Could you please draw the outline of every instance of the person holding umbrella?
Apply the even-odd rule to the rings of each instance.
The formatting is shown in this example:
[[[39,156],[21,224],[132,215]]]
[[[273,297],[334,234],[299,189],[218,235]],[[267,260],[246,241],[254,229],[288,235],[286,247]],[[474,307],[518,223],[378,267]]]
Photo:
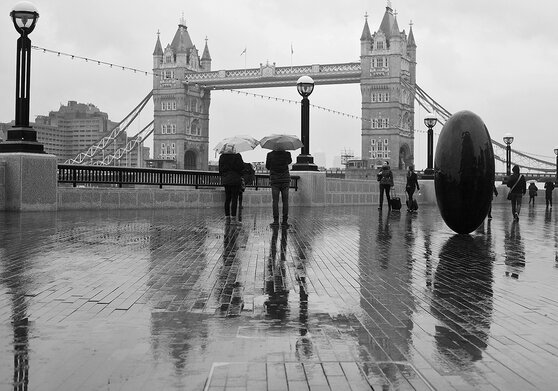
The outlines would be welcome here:
[[[225,145],[222,150],[219,160],[219,172],[221,176],[222,184],[225,189],[225,201],[224,206],[226,222],[236,221],[238,202],[238,198],[241,187],[241,180],[244,169],[244,163],[241,155],[235,151],[234,145]]]
[[[219,142],[213,150],[221,154],[219,161],[219,173],[221,174],[222,182],[225,188],[225,216],[228,223],[231,219],[236,220],[237,210],[239,207],[239,197],[241,193],[242,179],[245,169],[245,164],[239,152],[253,150],[259,143],[259,141],[250,136],[244,135],[239,135],[226,138]],[[241,213],[238,213],[238,221],[241,221]],[[240,196],[240,208],[242,204],[242,199]]]
[[[289,150],[293,150],[302,147],[302,143],[296,136],[284,135],[274,135],[263,138],[260,142],[261,148],[272,149],[267,155],[266,160],[266,167],[270,172],[270,182],[272,193],[272,205],[273,221],[270,225],[273,227],[279,226],[279,197],[281,194],[282,208],[282,220],[281,225],[288,228],[289,199],[290,175],[289,166],[292,162],[292,158]]]

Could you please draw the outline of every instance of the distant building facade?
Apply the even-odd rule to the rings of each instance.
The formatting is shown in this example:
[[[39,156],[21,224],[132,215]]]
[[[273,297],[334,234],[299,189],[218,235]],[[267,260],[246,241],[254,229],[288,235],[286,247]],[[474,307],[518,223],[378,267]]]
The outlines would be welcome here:
[[[45,152],[56,156],[59,163],[75,158],[80,152],[84,152],[92,145],[109,134],[118,124],[109,120],[107,113],[100,111],[95,105],[69,101],[67,105],[61,105],[58,111],[52,111],[47,115],[38,115],[33,123],[29,124],[37,131],[37,140],[44,145]],[[149,148],[140,146],[119,161],[115,161],[112,165],[137,166],[142,165],[143,156],[149,157]],[[122,132],[110,146],[103,152],[98,153],[89,163],[99,160],[119,149],[125,147],[128,140],[126,133]],[[4,132],[13,126],[13,122],[8,124],[1,124]]]
[[[190,169],[207,170],[209,155],[209,117],[210,93],[208,89],[204,89],[197,85],[184,85],[183,81],[187,73],[196,72],[205,72],[211,70],[211,58],[206,40],[204,51],[201,58],[196,47],[191,40],[184,19],[181,19],[172,42],[163,49],[158,35],[153,55],[153,64],[154,140],[154,159],[168,161],[176,169]]]

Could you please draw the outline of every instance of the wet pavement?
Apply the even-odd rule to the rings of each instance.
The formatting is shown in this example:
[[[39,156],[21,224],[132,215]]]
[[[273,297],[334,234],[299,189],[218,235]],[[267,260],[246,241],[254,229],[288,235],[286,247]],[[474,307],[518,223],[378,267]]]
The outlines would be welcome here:
[[[513,222],[507,205],[493,205],[493,218],[471,235],[458,236],[445,226],[436,207],[421,207],[418,213],[378,211],[376,207],[293,208],[289,229],[270,229],[270,209],[245,210],[242,225],[227,225],[219,209],[0,214],[0,390],[134,390],[553,390],[558,382],[558,209],[547,213],[542,205],[523,209],[519,222]]]

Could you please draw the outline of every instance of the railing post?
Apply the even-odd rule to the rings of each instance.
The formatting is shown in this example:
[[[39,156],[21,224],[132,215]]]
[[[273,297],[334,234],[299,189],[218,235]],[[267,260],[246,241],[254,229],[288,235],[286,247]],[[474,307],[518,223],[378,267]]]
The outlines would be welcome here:
[[[123,173],[124,172],[120,170],[119,172],[118,170],[118,187],[121,188],[122,188],[122,184],[123,178],[122,180]]]
[[[161,171],[158,176],[159,176],[159,188],[162,189],[163,181],[163,174]]]
[[[77,179],[76,181],[77,173],[77,169],[74,167],[69,170],[71,170],[71,174],[72,178],[73,187],[77,187]]]

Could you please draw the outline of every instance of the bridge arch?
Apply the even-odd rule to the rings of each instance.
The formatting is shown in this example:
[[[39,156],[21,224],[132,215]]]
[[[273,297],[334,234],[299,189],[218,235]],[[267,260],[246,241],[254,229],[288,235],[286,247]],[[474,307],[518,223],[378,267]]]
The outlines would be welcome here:
[[[186,150],[184,154],[184,169],[189,170],[194,170],[197,168],[197,164],[198,153],[194,150]]]

